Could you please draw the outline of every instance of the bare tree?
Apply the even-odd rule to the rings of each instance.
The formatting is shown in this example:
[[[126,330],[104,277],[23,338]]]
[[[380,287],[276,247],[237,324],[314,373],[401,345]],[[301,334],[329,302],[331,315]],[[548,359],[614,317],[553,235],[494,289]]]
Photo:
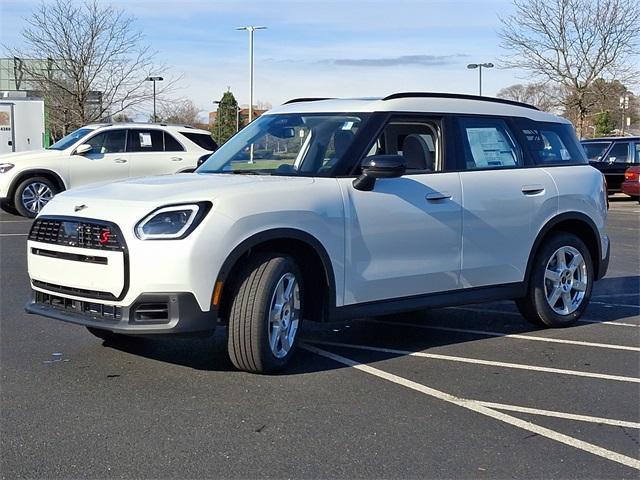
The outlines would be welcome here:
[[[588,111],[585,97],[591,85],[599,78],[616,79],[624,83],[631,82],[638,78],[637,59],[640,40],[640,29],[637,24],[640,13],[640,3],[636,0],[513,0],[515,11],[512,15],[501,18],[502,27],[500,34],[502,46],[511,53],[502,62],[503,66],[523,69],[541,81],[563,86],[571,93],[567,97],[573,104],[564,106],[578,111],[578,129],[581,134]]]
[[[563,103],[565,95],[565,89],[561,87],[542,84],[544,83],[533,83],[531,84],[515,84],[502,89],[497,93],[497,97],[502,98],[509,99],[533,105],[541,110],[549,112],[557,112]]]
[[[40,4],[26,21],[27,25],[22,32],[23,48],[6,48],[12,56],[22,60],[22,67],[31,83],[42,92],[48,105],[49,119],[53,127],[63,130],[98,121],[127,110],[131,110],[150,100],[152,94],[147,77],[163,68],[154,64],[155,53],[143,41],[143,35],[134,26],[135,19],[122,11],[94,0],[78,3],[65,0],[52,0]],[[176,81],[168,80],[163,83],[159,95],[171,89]]]
[[[192,126],[199,123],[199,113],[202,111],[190,100],[175,100],[171,101],[164,101],[162,102],[157,116],[159,121],[166,123],[180,124]]]

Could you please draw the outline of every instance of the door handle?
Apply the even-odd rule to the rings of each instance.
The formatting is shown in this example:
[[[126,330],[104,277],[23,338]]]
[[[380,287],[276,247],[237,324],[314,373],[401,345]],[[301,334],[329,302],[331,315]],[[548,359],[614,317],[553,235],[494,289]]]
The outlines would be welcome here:
[[[453,195],[447,192],[434,192],[436,193],[431,193],[426,195],[426,200],[429,201],[436,201],[440,200],[451,199]]]
[[[127,160],[122,158],[118,158],[114,160],[114,163],[126,163],[127,161]]]
[[[181,158],[183,157],[171,157],[171,161],[175,161],[175,162],[184,160]]]
[[[524,185],[521,190],[523,194],[528,196],[537,195],[543,193],[544,193],[545,189],[544,186],[540,185]]]

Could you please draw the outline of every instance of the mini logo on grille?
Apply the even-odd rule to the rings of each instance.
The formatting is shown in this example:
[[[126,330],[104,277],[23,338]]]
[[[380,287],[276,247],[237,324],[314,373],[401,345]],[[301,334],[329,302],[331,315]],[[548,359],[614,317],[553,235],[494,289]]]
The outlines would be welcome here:
[[[101,245],[106,245],[110,239],[111,233],[109,230],[104,230],[99,234],[99,238],[98,240]]]
[[[80,205],[78,205],[74,207],[74,211],[77,212],[84,209],[88,208],[88,206],[84,204]]]

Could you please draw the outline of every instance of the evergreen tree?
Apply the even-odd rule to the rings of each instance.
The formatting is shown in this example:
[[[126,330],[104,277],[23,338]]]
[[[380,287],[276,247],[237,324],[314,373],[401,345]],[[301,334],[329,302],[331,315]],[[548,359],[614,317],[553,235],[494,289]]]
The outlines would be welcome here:
[[[596,116],[595,125],[595,136],[598,137],[607,136],[611,135],[616,127],[616,123],[613,119],[610,111],[603,111]]]
[[[238,109],[238,104],[231,90],[224,93],[218,106],[215,123],[212,128],[212,134],[218,145],[222,145],[224,143],[232,136],[236,133],[236,117]]]

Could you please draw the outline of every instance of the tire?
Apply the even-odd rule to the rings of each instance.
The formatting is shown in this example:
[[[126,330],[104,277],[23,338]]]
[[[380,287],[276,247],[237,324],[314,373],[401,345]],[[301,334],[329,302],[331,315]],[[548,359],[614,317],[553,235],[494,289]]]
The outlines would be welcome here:
[[[107,330],[91,327],[86,327],[87,330],[93,335],[105,341],[113,341],[124,338],[126,336],[124,335],[112,332]]]
[[[546,239],[538,251],[533,263],[526,296],[515,301],[521,314],[530,322],[534,324],[549,327],[564,327],[572,325],[581,317],[588,305],[592,291],[594,275],[592,259],[588,249],[580,238],[570,233],[560,232],[553,235]],[[561,256],[565,258],[566,268],[563,268],[559,260]]]
[[[238,369],[254,373],[273,373],[282,369],[287,365],[294,353],[297,345],[297,335],[302,321],[301,316],[303,304],[303,285],[300,270],[292,258],[274,253],[258,255],[250,259],[235,279],[236,285],[229,315],[228,340],[228,350],[231,361]]]
[[[38,214],[44,205],[50,201],[57,192],[55,185],[48,178],[36,176],[28,178],[22,181],[16,188],[13,199],[13,204],[18,213],[24,217],[33,218]]]

